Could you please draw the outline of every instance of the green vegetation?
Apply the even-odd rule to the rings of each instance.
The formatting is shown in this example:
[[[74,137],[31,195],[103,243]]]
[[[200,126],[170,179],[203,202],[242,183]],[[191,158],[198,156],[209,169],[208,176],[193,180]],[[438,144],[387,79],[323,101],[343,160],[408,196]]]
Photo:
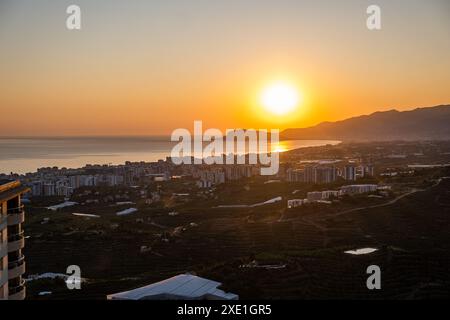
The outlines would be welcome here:
[[[33,199],[32,204],[27,206],[26,232],[30,237],[25,248],[28,275],[47,272],[64,273],[68,265],[76,264],[81,267],[82,277],[87,279],[80,290],[68,291],[61,280],[39,280],[28,283],[28,298],[53,299],[104,299],[108,294],[144,285],[186,272],[192,272],[224,283],[224,289],[237,293],[244,299],[352,298],[357,299],[402,298],[442,298],[450,295],[450,263],[448,257],[450,250],[450,207],[449,202],[450,180],[445,179],[437,186],[436,178],[450,175],[448,169],[425,169],[411,175],[381,178],[383,182],[393,185],[393,191],[381,198],[370,197],[366,194],[339,198],[331,204],[310,204],[290,210],[286,209],[286,199],[306,196],[307,191],[335,189],[343,182],[332,185],[314,186],[298,183],[264,183],[267,179],[260,177],[220,185],[211,192],[198,189],[191,180],[153,183],[145,187],[148,194],[158,190],[162,198],[152,203],[146,203],[137,189],[129,188],[110,188],[80,189],[72,199],[80,204],[55,212],[44,208],[64,200],[60,198]],[[383,272],[383,290],[373,292],[366,289],[366,267],[371,264],[378,264]],[[282,202],[254,208],[214,208],[226,204],[252,204],[268,200],[278,196],[284,197]],[[347,255],[344,250],[371,247],[380,249],[369,255],[355,256]],[[134,214],[118,217],[114,212],[134,206],[140,210]],[[72,212],[95,214],[101,218],[75,217]],[[173,193],[190,193],[186,199],[173,197]],[[132,201],[136,205],[116,205],[116,201]],[[38,297],[39,291],[53,291],[52,295]],[[413,190],[418,191],[402,198],[397,197]],[[279,266],[279,268],[264,268],[265,264]]]

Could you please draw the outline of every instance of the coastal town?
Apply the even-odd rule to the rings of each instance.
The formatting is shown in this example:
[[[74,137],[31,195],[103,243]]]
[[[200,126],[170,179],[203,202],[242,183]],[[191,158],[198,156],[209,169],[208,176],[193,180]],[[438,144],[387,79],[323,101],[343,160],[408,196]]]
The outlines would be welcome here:
[[[330,191],[309,192],[307,200],[326,200],[331,197],[337,197],[345,194],[364,193],[384,190],[384,196],[391,187],[381,183],[389,177],[412,175],[418,170],[449,165],[445,161],[449,159],[450,153],[440,151],[446,143],[416,143],[349,144],[308,148],[304,148],[281,154],[281,164],[277,174],[263,179],[265,184],[280,183],[300,183],[320,186],[334,184],[340,184],[339,190]],[[24,174],[0,174],[0,178],[19,180],[31,189],[28,198],[45,197],[63,197],[68,200],[82,188],[93,191],[97,188],[108,187],[119,187],[140,190],[140,195],[147,205],[160,200],[158,192],[149,192],[148,186],[167,183],[185,185],[191,197],[196,192],[200,194],[210,191],[225,183],[258,177],[260,174],[259,165],[243,164],[208,165],[204,164],[185,164],[175,165],[168,156],[166,159],[155,162],[127,162],[121,165],[89,164],[81,168],[60,168],[56,167],[38,168],[36,172]],[[433,159],[433,163],[426,162],[427,157]],[[301,202],[291,202],[292,207]],[[436,156],[440,157],[440,162],[436,163]],[[366,148],[373,148],[369,153]]]
[[[328,260],[339,251],[343,254],[338,260],[360,249],[367,250],[372,258],[393,254],[391,240],[376,240],[374,232],[361,231],[370,227],[355,226],[360,214],[381,209],[388,213],[391,207],[408,205],[411,198],[430,193],[436,194],[436,206],[446,205],[445,199],[440,196],[448,187],[450,148],[448,142],[414,142],[347,143],[298,149],[281,153],[279,173],[273,176],[260,176],[259,165],[174,165],[169,158],[155,162],[128,162],[122,165],[87,165],[82,168],[41,168],[33,173],[0,175],[1,179],[19,180],[29,191],[21,199],[27,211],[25,226],[27,242],[28,295],[37,298],[55,298],[78,294],[64,289],[63,274],[68,261],[81,267],[85,279],[83,294],[91,293],[93,297],[100,298],[117,291],[138,286],[146,281],[188,272],[223,282],[241,297],[301,297],[302,293],[277,292],[269,286],[266,293],[251,291],[252,286],[241,286],[242,276],[252,270],[267,274],[279,273],[288,276],[293,269],[306,268],[306,258],[311,254],[331,250],[332,256],[322,253]],[[112,279],[105,283],[101,274],[107,269]],[[318,270],[308,272],[318,275],[328,268],[323,266]],[[47,257],[53,252],[60,252],[50,263]],[[158,273],[150,275],[149,266]],[[322,264],[322,258],[315,257],[315,261]]]

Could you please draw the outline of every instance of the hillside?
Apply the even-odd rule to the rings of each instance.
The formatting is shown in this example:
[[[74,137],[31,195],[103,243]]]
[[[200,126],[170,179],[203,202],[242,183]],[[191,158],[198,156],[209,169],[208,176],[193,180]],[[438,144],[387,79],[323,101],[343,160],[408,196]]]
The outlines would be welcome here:
[[[442,105],[438,106],[425,108],[420,108],[410,111],[406,111],[400,112],[396,110],[392,110],[384,112],[376,112],[370,115],[364,115],[336,122],[324,122],[318,125],[307,128],[296,128],[284,130],[281,134],[282,139],[317,139],[351,141],[377,141],[400,140],[445,140],[450,139],[450,105]]]

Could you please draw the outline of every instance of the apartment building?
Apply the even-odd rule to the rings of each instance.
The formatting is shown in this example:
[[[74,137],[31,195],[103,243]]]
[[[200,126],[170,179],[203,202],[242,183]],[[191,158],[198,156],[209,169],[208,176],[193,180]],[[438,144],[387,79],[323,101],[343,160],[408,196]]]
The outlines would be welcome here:
[[[22,224],[24,221],[24,210],[21,201],[21,195],[30,189],[21,185],[20,181],[6,180],[0,180],[0,300],[24,300],[26,291],[25,288],[25,282],[22,276],[25,272],[25,262],[22,250],[24,247],[24,236],[22,228]]]

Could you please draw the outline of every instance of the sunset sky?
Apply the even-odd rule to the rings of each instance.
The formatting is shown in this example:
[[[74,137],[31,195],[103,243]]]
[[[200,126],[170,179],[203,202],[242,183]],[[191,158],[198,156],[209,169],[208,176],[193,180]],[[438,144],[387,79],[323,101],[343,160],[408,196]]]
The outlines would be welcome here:
[[[35,135],[124,135],[169,134],[176,128],[192,128],[194,120],[202,120],[207,128],[274,128],[303,127],[389,109],[407,110],[417,107],[450,103],[450,0],[348,0],[344,1],[258,0],[130,0],[91,0],[49,1],[0,0],[0,108],[2,116],[0,136]],[[267,113],[260,101],[264,88],[280,81],[290,84],[298,90],[301,100],[295,111],[288,115],[278,116]],[[382,8],[382,31],[369,31],[366,27],[366,7],[375,3]],[[80,5],[82,12],[82,31],[66,30],[66,7],[71,4]]]

